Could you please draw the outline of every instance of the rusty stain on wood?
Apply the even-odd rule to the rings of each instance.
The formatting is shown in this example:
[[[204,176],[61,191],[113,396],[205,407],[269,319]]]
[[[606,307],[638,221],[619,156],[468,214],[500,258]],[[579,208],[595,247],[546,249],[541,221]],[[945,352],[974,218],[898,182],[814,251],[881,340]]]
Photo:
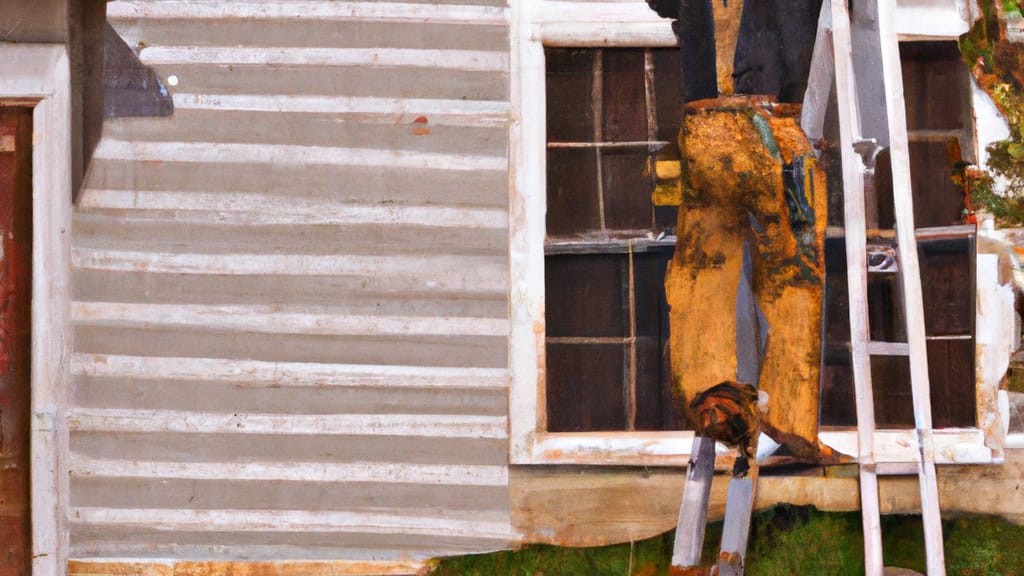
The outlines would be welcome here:
[[[28,108],[0,107],[0,126],[4,127],[4,146],[0,154],[0,267],[0,560],[0,576],[28,574],[31,562],[30,489],[29,477],[30,449],[29,445],[30,381],[31,225],[31,163],[32,111]]]
[[[149,563],[107,562],[76,561],[70,560],[67,567],[68,576],[173,576],[174,572],[173,567],[165,564]]]

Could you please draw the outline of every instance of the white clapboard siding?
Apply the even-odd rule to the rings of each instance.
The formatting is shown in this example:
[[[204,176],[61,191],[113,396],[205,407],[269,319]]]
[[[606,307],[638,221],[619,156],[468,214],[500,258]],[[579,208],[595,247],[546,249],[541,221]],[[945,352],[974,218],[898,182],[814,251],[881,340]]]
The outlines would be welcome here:
[[[134,142],[103,139],[94,152],[94,158],[103,160],[162,161],[189,163],[229,163],[284,165],[332,165],[377,167],[383,169],[433,169],[471,171],[504,171],[508,168],[506,156],[491,156],[456,155],[443,153],[421,153],[370,148],[339,148],[320,146],[196,142]]]
[[[335,483],[393,483],[461,486],[507,486],[508,470],[503,466],[467,465],[439,465],[400,463],[354,462],[342,464],[279,462],[226,462],[190,463],[105,459],[77,457],[72,460],[70,471],[74,477],[155,479],[162,481],[171,479],[217,481],[261,481]]]
[[[127,21],[133,19],[226,20],[239,19],[299,19],[331,21],[444,23],[468,25],[506,27],[508,22],[508,9],[500,6],[482,6],[434,3],[365,2],[301,1],[253,2],[237,1],[226,4],[219,0],[168,0],[164,1],[112,1],[107,8],[108,20]]]
[[[508,142],[509,8],[497,0],[453,3],[302,0],[275,1],[137,0],[108,3],[109,22],[166,83],[177,111],[172,117],[109,119],[72,219],[74,353],[72,358],[73,404],[68,412],[71,556],[76,558],[266,560],[405,560],[514,547],[518,538],[510,524],[508,485]]]
[[[202,64],[233,65],[352,66],[379,68],[396,67],[411,67],[444,70],[486,71],[499,72],[506,70],[508,65],[508,56],[506,52],[453,50],[420,50],[400,48],[386,49],[340,48],[253,48],[222,46],[209,47],[155,46],[142,49],[139,58],[148,65]]]
[[[246,225],[269,224],[325,224],[334,225],[361,224],[436,227],[465,226],[476,229],[508,230],[508,212],[501,209],[447,206],[424,206],[365,204],[351,204],[341,205],[322,198],[293,198],[281,195],[246,193],[213,193],[202,191],[149,191],[92,189],[79,205],[83,208],[119,210],[131,210],[144,205],[150,210],[175,211],[170,214],[161,214],[161,218],[198,224],[227,222]],[[147,213],[137,214],[119,214],[123,218],[145,219]]]
[[[505,417],[486,416],[430,415],[404,414],[374,415],[227,414],[162,410],[99,410],[78,408],[69,413],[69,426],[71,430],[86,431],[159,433],[164,432],[222,434],[294,434],[298,435],[393,436],[483,438],[506,438],[507,421]]]
[[[302,387],[306,386],[360,388],[370,387],[417,388],[436,390],[478,389],[505,390],[508,385],[507,371],[500,369],[465,368],[457,369],[436,367],[326,364],[293,364],[269,362],[195,358],[141,357],[76,354],[72,360],[72,371],[75,376],[100,378],[123,377],[139,381],[153,379],[158,380],[220,382],[251,386],[258,385],[278,387]]]
[[[433,99],[411,99],[310,95],[223,94],[210,95],[177,92],[173,96],[175,110],[223,110],[311,114],[326,113],[394,123],[411,122],[422,116],[431,124],[462,126],[504,127],[508,121],[509,107],[506,102]]]

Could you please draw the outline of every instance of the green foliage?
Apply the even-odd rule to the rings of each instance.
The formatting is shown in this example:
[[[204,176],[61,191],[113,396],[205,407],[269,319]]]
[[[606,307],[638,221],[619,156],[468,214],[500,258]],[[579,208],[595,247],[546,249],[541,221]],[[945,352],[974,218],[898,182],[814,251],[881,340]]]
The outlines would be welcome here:
[[[746,573],[752,576],[789,576],[799,574],[859,575],[864,573],[863,543],[860,514],[824,514],[809,508],[779,506],[767,511],[758,517],[754,525]]]
[[[988,147],[990,158],[988,163],[991,170],[1008,181],[1007,191],[1002,196],[993,192],[993,178],[987,174],[970,177],[971,202],[975,209],[983,209],[994,216],[997,222],[1003,225],[1015,226],[1024,225],[1024,162],[1015,161],[1010,149],[1011,141],[1001,141]]]
[[[862,526],[860,512],[824,513],[809,507],[779,506],[754,515],[745,573],[751,576],[789,576],[797,574],[840,576],[858,576],[864,573]],[[434,576],[665,576],[670,563],[674,533],[669,533],[639,542],[592,548],[565,548],[541,545],[528,546],[518,551],[444,559],[437,566]],[[1024,528],[995,517],[971,517],[945,520],[943,524],[947,572],[951,576],[1024,576]],[[884,564],[925,572],[924,540],[920,516],[884,516],[882,520]],[[722,526],[721,522],[708,525],[704,549],[704,562],[709,563],[716,557]]]
[[[999,224],[1007,226],[1024,226],[1024,96],[1012,70],[1004,70],[995,59],[996,44],[1000,41],[1001,29],[998,10],[991,0],[983,0],[979,3],[983,11],[983,16],[959,41],[960,49],[966,63],[983,89],[988,93],[1005,117],[1010,129],[1010,139],[991,144],[987,149],[990,155],[987,165],[989,171],[1003,180],[1006,188],[1002,196],[993,193],[992,178],[970,178],[971,203],[975,207],[984,209],[992,214]],[[1002,0],[1002,14],[1020,13],[1022,0]]]

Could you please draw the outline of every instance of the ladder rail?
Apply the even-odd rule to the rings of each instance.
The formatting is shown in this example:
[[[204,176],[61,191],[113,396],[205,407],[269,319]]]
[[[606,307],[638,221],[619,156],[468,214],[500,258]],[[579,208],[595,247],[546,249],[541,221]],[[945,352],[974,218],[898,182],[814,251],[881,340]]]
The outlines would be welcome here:
[[[898,260],[901,279],[900,297],[906,317],[912,393],[919,454],[916,470],[920,484],[922,518],[925,532],[927,569],[931,576],[945,574],[941,521],[935,466],[923,301],[914,222],[906,116],[898,41],[895,31],[895,3],[891,0],[877,0],[878,33],[887,124],[892,165]],[[853,65],[849,8],[846,0],[830,0],[833,54],[840,122],[840,133],[844,188],[844,208],[850,306],[851,350],[857,409],[862,514],[865,539],[865,562],[867,575],[881,575],[883,567],[877,475],[879,471],[874,455],[873,435],[875,427],[870,361],[872,346],[867,319],[867,277],[863,164],[852,146],[862,138]]]
[[[945,573],[943,541],[934,454],[927,348],[922,290],[914,222],[909,151],[904,94],[898,39],[895,27],[896,15],[896,3],[892,0],[878,0],[878,18],[882,69],[891,155],[897,248],[908,343],[913,407],[921,458],[918,468],[928,573],[933,576]]]
[[[858,454],[866,575],[881,576],[883,571],[883,560],[877,478],[874,468],[874,408],[870,365],[867,290],[867,274],[864,181],[863,164],[853,145],[861,139],[861,127],[852,59],[852,35],[850,29],[850,18],[846,0],[830,0],[830,5],[823,5],[823,10],[831,9],[833,59],[840,131],[840,144],[844,191],[844,218],[850,322],[851,366],[853,373],[858,431]]]

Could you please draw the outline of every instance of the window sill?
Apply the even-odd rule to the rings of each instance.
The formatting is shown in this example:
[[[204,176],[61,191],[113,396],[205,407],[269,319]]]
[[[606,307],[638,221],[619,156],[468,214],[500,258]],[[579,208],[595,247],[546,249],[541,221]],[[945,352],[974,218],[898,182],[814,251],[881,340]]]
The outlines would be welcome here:
[[[683,467],[687,465],[694,435],[692,431],[651,432],[612,432],[544,433],[538,434],[529,457],[524,461],[514,461],[512,464],[557,465]],[[936,429],[933,434],[936,464],[988,464],[1001,462],[1002,457],[986,446],[983,432],[976,428]],[[919,461],[916,430],[911,429],[891,430],[876,430],[874,437],[876,462],[915,462]],[[819,434],[822,441],[842,453],[854,455],[857,451],[857,431],[853,429],[841,430],[824,430]],[[719,443],[715,453],[725,457],[719,458],[718,467],[731,465],[733,451]]]

